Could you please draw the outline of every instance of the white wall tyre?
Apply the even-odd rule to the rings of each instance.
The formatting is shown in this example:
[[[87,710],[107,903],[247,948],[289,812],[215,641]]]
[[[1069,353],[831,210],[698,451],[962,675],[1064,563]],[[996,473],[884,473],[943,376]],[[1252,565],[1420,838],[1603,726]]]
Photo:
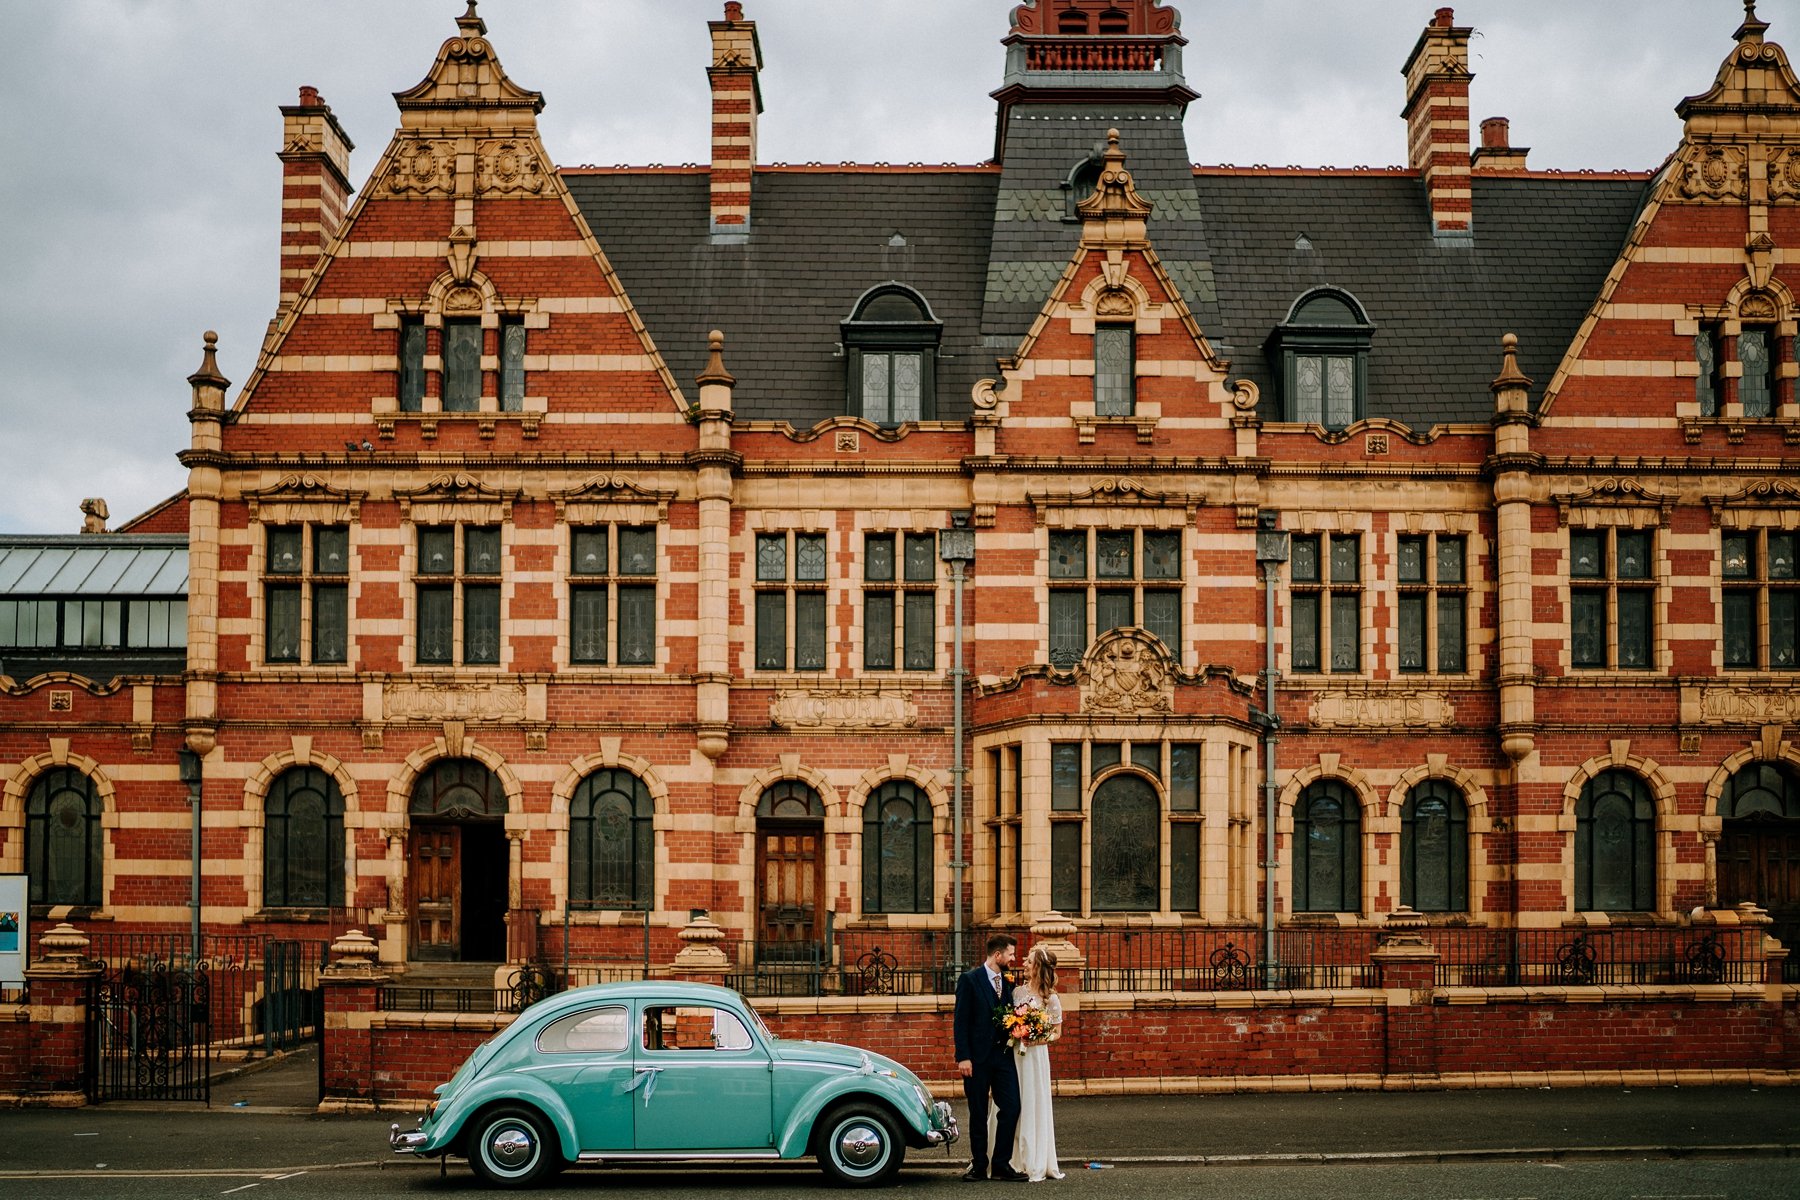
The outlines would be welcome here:
[[[522,1107],[504,1107],[488,1111],[472,1124],[467,1143],[467,1158],[475,1173],[494,1186],[520,1188],[530,1186],[552,1175],[562,1165],[560,1148],[548,1122],[533,1110]]]
[[[875,1187],[891,1183],[901,1169],[906,1147],[894,1118],[878,1105],[858,1104],[833,1109],[816,1127],[815,1152],[824,1174],[837,1185],[847,1187]]]

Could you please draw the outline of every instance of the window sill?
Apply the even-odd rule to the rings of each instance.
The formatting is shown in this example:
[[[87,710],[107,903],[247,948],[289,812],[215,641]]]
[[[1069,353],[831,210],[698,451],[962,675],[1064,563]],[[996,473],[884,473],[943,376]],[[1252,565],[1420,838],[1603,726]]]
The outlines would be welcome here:
[[[516,423],[524,440],[534,440],[538,437],[544,413],[535,411],[514,412],[478,411],[474,412],[384,412],[375,414],[378,436],[383,440],[394,440],[398,424],[416,425],[423,439],[430,441],[436,439],[441,425],[475,424],[482,439],[494,439],[499,422]]]
[[[598,927],[615,926],[639,929],[650,923],[647,918],[651,916],[642,909],[616,909],[593,908],[589,909],[572,909],[567,912],[567,923],[572,926],[587,926]],[[539,914],[539,927],[552,928],[564,925],[565,914],[560,911],[543,910]]]
[[[103,910],[100,906],[82,905],[52,905],[33,903],[28,906],[28,916],[34,922],[48,922],[52,924],[64,922],[94,922],[111,923],[117,919],[114,915]]]
[[[344,914],[347,910],[342,907],[295,907],[287,908],[276,906],[264,908],[256,912],[245,914],[242,919],[245,925],[264,924],[328,924],[337,916]]]

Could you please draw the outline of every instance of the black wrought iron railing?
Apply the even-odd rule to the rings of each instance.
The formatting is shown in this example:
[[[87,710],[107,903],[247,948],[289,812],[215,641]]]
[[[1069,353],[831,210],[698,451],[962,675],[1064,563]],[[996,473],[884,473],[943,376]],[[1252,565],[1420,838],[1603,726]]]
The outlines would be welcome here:
[[[1767,969],[1760,928],[1656,927],[1613,927],[1574,929],[1433,928],[1427,937],[1439,954],[1435,980],[1439,986],[1551,986],[1707,984],[1761,984]]]
[[[261,934],[201,934],[199,958],[195,958],[190,934],[98,931],[90,935],[88,954],[109,969],[204,968],[209,981],[206,1026],[215,1048],[261,1047],[266,1050],[287,1048],[316,1035],[323,1012],[318,973],[328,954],[328,941],[272,938]]]

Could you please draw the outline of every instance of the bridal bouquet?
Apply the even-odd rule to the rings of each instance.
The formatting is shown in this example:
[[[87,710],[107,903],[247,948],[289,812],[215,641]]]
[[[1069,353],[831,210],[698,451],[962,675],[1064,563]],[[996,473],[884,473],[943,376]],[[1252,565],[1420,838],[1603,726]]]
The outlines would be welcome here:
[[[1055,1028],[1047,1012],[1041,1007],[1027,1003],[1019,1003],[1008,1007],[1004,1006],[996,1010],[996,1020],[1011,1041],[1016,1051],[1022,1055],[1029,1045],[1044,1044],[1051,1040]]]

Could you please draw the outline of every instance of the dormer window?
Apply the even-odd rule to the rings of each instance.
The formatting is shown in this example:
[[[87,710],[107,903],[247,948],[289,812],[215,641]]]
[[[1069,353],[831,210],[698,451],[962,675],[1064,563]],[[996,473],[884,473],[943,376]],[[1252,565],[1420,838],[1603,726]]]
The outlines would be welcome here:
[[[1361,306],[1347,293],[1333,289],[1316,289],[1297,299],[1286,320],[1271,334],[1269,350],[1280,366],[1283,389],[1285,420],[1323,425],[1327,430],[1340,430],[1365,416],[1367,361],[1373,331]]]
[[[1094,380],[1094,411],[1096,416],[1130,416],[1135,414],[1135,380],[1134,325],[1122,324],[1096,324],[1094,336],[1095,367]]]
[[[847,406],[849,412],[886,427],[935,418],[935,363],[942,327],[919,294],[899,283],[881,285],[865,293],[841,328],[847,363]]]

